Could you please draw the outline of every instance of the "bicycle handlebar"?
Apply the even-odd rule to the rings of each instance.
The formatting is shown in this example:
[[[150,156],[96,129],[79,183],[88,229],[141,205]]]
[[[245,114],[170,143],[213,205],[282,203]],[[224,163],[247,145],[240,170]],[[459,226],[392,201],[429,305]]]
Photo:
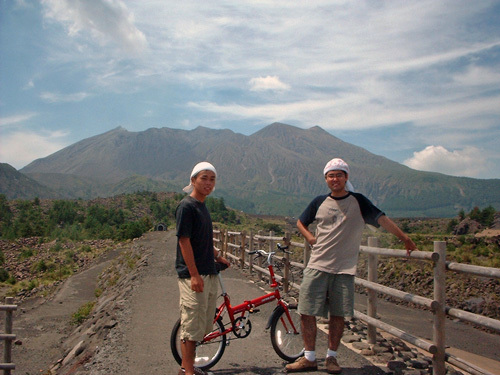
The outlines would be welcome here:
[[[228,269],[228,265],[224,263],[219,262],[215,262],[215,264],[217,272],[218,273],[226,269],[227,267]]]
[[[276,253],[275,251],[267,252],[264,250],[256,250],[249,252],[249,255],[257,254],[257,256],[270,257]],[[277,243],[276,248],[284,253],[285,253],[291,254],[291,252],[287,250],[288,248],[288,246],[283,246],[279,243]]]

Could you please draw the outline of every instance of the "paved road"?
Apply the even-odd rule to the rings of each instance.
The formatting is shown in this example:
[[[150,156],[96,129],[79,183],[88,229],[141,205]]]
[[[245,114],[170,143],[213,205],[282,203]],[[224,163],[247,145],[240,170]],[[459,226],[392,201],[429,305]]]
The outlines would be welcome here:
[[[175,249],[175,237],[171,231],[162,235],[160,247],[150,242],[152,252],[149,263],[129,302],[131,308],[126,325],[121,324],[121,333],[110,339],[110,349],[102,352],[107,353],[117,352],[116,348],[122,348],[119,359],[123,366],[112,363],[114,355],[101,355],[100,363],[95,365],[102,371],[93,371],[92,374],[124,373],[129,374],[176,374],[179,367],[171,355],[169,344],[170,331],[178,317],[178,292],[176,275],[173,268]],[[231,341],[221,360],[212,370],[216,374],[260,374],[267,375],[281,373],[283,369],[283,362],[273,351],[268,333],[264,328],[273,306],[270,304],[262,306],[260,313],[252,315],[252,332],[247,338]],[[245,299],[253,298],[263,294],[262,290],[253,283],[247,280],[235,269],[227,269],[223,274],[225,285],[232,298],[232,304],[239,304]],[[339,352],[339,362],[344,368],[343,375],[353,375],[384,374],[381,370],[371,364],[364,358],[342,346]],[[326,336],[320,333],[318,352],[326,354]],[[321,368],[317,373],[325,373],[322,361]]]

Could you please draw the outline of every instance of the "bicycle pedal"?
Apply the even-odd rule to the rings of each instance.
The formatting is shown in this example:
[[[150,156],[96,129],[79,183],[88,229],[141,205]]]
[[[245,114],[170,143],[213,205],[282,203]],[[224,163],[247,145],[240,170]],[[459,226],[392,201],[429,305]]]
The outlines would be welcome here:
[[[249,310],[249,313],[251,314],[260,312],[260,309],[253,309]]]

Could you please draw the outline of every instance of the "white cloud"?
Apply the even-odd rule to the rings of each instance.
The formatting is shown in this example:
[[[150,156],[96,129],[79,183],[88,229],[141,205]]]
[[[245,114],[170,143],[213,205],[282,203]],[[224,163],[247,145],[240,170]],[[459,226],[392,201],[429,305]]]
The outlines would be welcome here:
[[[6,117],[0,118],[0,126],[4,126],[11,125],[19,123],[21,123],[30,119],[35,116],[37,115],[33,113],[26,113],[28,114],[24,114]]]
[[[84,92],[77,93],[71,94],[62,94],[47,92],[43,92],[40,94],[40,98],[45,101],[50,103],[73,102],[79,102],[83,100],[89,96],[89,94]]]
[[[233,103],[222,105],[211,102],[201,102],[197,103],[193,102],[188,103],[189,107],[208,112],[232,116],[242,118],[257,118],[263,121],[282,121],[285,119],[291,119],[295,118],[306,119],[307,115],[315,111],[327,110],[331,106],[335,105],[334,99],[326,99],[324,100],[308,100],[284,103],[276,104],[250,105],[242,105]]]
[[[437,172],[455,176],[478,177],[485,171],[487,163],[487,157],[477,148],[473,147],[469,147],[459,150],[450,151],[442,146],[427,146],[424,150],[413,153],[413,157],[404,161],[404,164],[411,168],[419,170]]]
[[[471,86],[498,86],[500,83],[500,74],[497,69],[490,68],[477,66],[470,66],[465,72],[460,74],[456,74],[454,77],[455,82],[462,85]]]
[[[0,139],[0,160],[11,165],[17,169],[20,169],[34,160],[40,158],[45,157],[59,150],[68,145],[64,139],[67,134],[61,131],[50,132],[45,134],[41,133],[17,131],[4,135]]]
[[[272,90],[285,91],[290,89],[290,85],[284,83],[280,81],[279,77],[275,76],[267,76],[265,77],[252,78],[249,82],[251,91],[261,91]]]
[[[95,0],[91,1],[83,0],[42,0],[45,7],[45,14],[47,18],[55,20],[62,23],[66,26],[70,36],[75,36],[84,32],[89,32],[93,38],[103,45],[113,42],[120,47],[129,52],[138,53],[144,50],[147,46],[147,41],[145,35],[134,24],[134,16],[127,8],[122,0]]]
[[[23,89],[28,90],[34,88],[35,84],[33,80],[29,80],[27,84],[23,87]]]

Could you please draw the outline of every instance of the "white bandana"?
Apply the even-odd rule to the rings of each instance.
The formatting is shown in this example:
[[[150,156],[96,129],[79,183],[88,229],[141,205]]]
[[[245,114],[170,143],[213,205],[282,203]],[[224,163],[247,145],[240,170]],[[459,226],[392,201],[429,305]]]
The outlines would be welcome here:
[[[350,172],[348,164],[343,160],[339,158],[334,158],[327,163],[324,168],[323,174],[325,175],[329,172],[335,170],[337,170],[344,171],[348,176]],[[353,185],[348,180],[346,183],[345,190],[353,192],[354,190]]]
[[[196,176],[200,172],[205,170],[209,170],[215,173],[215,174],[217,178],[217,173],[215,167],[211,164],[207,162],[201,162],[197,164],[196,164],[191,173],[190,178],[190,184],[183,188],[183,191],[189,194],[190,193],[192,192],[194,187],[193,186],[191,182],[191,179]]]

